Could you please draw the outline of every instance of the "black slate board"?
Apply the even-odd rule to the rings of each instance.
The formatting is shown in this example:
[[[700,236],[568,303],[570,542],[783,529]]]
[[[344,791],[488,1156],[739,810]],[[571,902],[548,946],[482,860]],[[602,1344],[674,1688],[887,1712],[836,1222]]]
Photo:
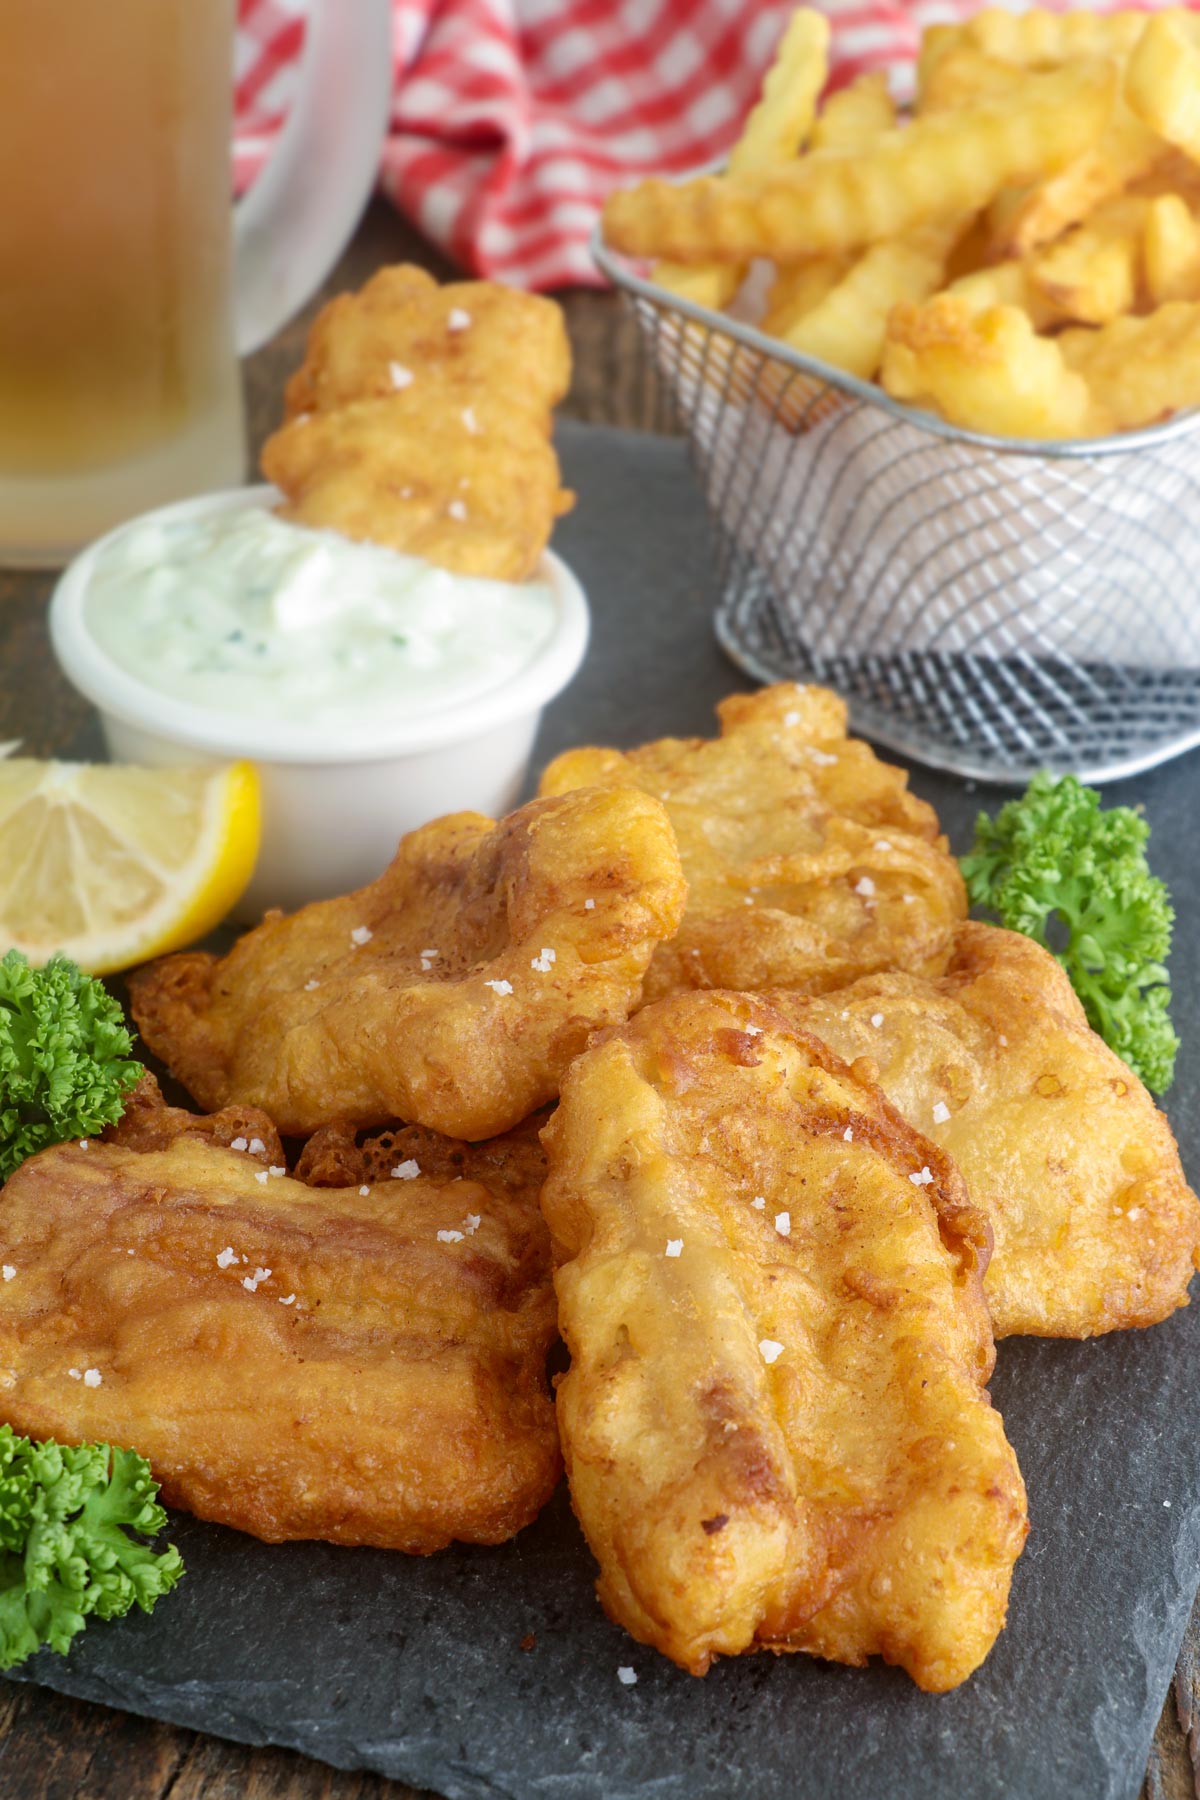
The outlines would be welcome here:
[[[345,1768],[371,1768],[460,1800],[796,1800],[837,1795],[838,1800],[1125,1800],[1136,1793],[1200,1572],[1200,1304],[1159,1328],[1080,1344],[1011,1340],[1001,1346],[993,1390],[1028,1481],[1033,1530],[1015,1577],[1008,1628],[981,1672],[952,1696],[925,1697],[893,1669],[853,1671],[767,1655],[722,1663],[698,1682],[634,1643],[602,1616],[592,1590],[593,1568],[562,1491],[534,1527],[500,1550],[457,1548],[428,1560],[309,1544],[274,1547],[180,1516],[171,1525],[188,1567],[186,1583],[153,1616],[90,1629],[65,1661],[43,1653],[23,1674],[60,1690],[244,1741],[288,1745]],[[568,479],[582,499],[555,539],[590,591],[595,638],[584,672],[545,720],[538,761],[580,740],[629,744],[664,733],[709,733],[713,702],[746,682],[722,659],[711,637],[712,565],[699,498],[677,443],[569,426],[561,435]],[[1189,902],[1200,885],[1200,766],[1195,755],[1120,788],[1119,799],[1144,802],[1153,827],[1153,858],[1185,910],[1172,969],[1185,1050],[1169,1106],[1193,1179],[1200,1170],[1200,972]],[[964,847],[980,799],[954,780],[915,770],[913,787],[935,803],[956,847]],[[636,1686],[618,1684],[618,1665],[635,1667]]]

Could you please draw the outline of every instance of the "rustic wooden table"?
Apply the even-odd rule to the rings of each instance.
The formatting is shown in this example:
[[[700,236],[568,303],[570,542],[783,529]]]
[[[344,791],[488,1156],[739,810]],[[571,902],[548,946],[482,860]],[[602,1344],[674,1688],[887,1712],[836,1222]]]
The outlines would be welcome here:
[[[369,1774],[344,1774],[286,1750],[257,1750],[73,1700],[45,1690],[0,1680],[0,1800],[418,1800],[437,1798]],[[56,674],[44,629],[44,608],[54,577],[0,572],[0,608],[7,616],[9,649],[0,686],[0,742],[20,737],[26,754],[45,756],[69,752],[87,720],[87,707]],[[561,296],[573,343],[576,374],[563,411],[576,419],[648,429],[657,415],[639,374],[634,328],[612,295],[578,290]],[[1156,1734],[1140,1800],[1200,1800],[1200,1608],[1198,1601]],[[358,286],[382,263],[406,260],[422,264],[443,279],[453,273],[448,264],[381,202],[369,210],[324,292]],[[252,358],[245,369],[250,430],[254,453],[277,418],[284,379],[300,359],[307,322],[323,295],[274,342]]]

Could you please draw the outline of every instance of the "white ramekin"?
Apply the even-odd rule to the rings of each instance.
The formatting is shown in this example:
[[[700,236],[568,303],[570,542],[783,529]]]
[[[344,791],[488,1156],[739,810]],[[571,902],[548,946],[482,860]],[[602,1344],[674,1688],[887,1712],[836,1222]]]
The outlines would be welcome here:
[[[284,721],[222,713],[159,692],[117,664],[91,637],[85,618],[85,601],[96,558],[117,535],[149,519],[184,519],[275,502],[278,493],[267,485],[200,496],[144,515],[92,544],[63,572],[50,603],[49,624],[53,649],[68,679],[97,708],[111,758],[151,766],[210,763],[249,757],[259,767],[262,801],[262,840],[256,871],[234,915],[242,921],[257,919],[268,906],[289,908],[360,886],[383,871],[403,833],[447,812],[472,809],[496,818],[518,800],[543,707],[571,681],[586,652],[590,617],[582,588],[562,560],[547,550],[536,575],[551,588],[557,605],[556,630],[528,665],[499,688],[423,718],[390,718],[372,743],[315,750],[303,719]]]

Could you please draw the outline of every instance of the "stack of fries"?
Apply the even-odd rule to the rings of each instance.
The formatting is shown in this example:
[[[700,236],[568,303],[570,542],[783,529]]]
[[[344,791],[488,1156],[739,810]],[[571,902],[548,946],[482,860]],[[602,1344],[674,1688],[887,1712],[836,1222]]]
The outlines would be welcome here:
[[[966,24],[931,27],[923,36],[915,115],[901,124],[883,75],[865,75],[817,108],[827,73],[828,25],[821,15],[802,8],[793,17],[725,173],[676,183],[652,179],[611,198],[603,216],[606,241],[625,255],[651,259],[657,285],[715,311],[737,304],[751,262],[768,258],[774,270],[759,327],[794,349],[870,382],[965,429],[1024,440],[1098,437],[1149,425],[1200,402],[1200,16],[1178,8],[1154,14],[984,10]]]

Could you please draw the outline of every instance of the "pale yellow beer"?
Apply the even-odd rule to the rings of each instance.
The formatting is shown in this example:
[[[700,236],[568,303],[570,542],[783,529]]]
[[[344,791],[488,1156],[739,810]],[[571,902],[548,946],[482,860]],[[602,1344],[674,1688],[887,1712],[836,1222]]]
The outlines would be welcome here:
[[[241,477],[240,395],[231,335],[230,163],[233,0],[0,0],[0,560],[47,560],[117,518],[168,497]]]

